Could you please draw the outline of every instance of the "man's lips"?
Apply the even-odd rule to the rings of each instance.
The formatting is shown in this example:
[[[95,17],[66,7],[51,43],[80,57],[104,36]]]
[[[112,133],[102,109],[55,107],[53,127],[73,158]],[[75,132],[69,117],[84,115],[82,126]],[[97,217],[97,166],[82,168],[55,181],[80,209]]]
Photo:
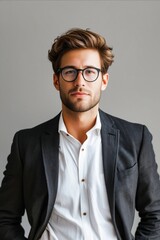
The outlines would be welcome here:
[[[89,94],[90,93],[82,92],[71,92],[70,95],[73,96],[88,96]]]
[[[76,88],[71,90],[70,89],[69,94],[72,96],[86,96],[90,95],[90,92],[86,90],[81,88],[79,89]]]

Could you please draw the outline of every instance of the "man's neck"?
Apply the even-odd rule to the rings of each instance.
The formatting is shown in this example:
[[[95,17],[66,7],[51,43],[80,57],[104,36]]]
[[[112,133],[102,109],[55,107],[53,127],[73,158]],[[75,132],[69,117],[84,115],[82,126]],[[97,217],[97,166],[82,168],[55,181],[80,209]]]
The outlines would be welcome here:
[[[95,124],[98,111],[98,107],[97,107],[85,112],[74,112],[68,109],[62,109],[62,112],[63,120],[67,129],[68,133],[70,134],[82,143],[86,140],[87,136],[86,134]]]

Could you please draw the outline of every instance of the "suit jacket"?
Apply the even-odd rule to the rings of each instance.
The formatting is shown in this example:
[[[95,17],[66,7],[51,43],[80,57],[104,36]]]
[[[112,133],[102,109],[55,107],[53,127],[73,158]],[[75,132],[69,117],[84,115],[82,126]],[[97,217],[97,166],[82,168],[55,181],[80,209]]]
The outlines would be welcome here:
[[[157,166],[151,142],[152,136],[144,125],[130,123],[107,114],[100,110],[100,115],[102,126],[101,132],[102,140],[102,148],[105,182],[108,195],[110,209],[113,223],[119,240],[129,240],[133,239],[140,240],[160,240],[160,183],[157,171]],[[23,228],[21,226],[21,218],[26,210],[31,228],[28,238],[30,240],[38,240],[45,229],[51,215],[57,193],[58,175],[59,139],[58,129],[59,115],[53,119],[31,129],[22,130],[15,134],[12,146],[1,187],[0,192],[0,240],[25,240]],[[141,219],[136,232],[135,239],[131,234],[131,229],[133,224],[135,208],[138,211]]]

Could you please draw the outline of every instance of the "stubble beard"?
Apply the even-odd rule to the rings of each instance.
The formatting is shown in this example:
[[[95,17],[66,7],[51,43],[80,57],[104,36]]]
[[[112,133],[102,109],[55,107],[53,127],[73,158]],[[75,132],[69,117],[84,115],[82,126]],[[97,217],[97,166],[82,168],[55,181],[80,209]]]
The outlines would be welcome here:
[[[70,110],[74,112],[75,112],[79,113],[86,112],[92,109],[99,104],[101,96],[101,94],[97,95],[99,96],[95,98],[94,101],[90,102],[84,102],[83,104],[83,101],[85,101],[80,98],[76,100],[78,101],[74,102],[73,102],[63,94],[63,93],[60,89],[60,96],[61,100],[65,107],[66,107]]]

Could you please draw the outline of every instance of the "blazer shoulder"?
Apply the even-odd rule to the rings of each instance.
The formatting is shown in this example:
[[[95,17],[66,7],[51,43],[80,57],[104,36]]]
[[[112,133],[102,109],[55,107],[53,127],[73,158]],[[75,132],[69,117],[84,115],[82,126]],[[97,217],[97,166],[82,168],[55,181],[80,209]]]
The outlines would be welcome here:
[[[144,124],[135,122],[132,122],[125,119],[120,118],[104,112],[102,111],[100,111],[101,118],[103,123],[107,124],[109,121],[109,123],[112,127],[112,128],[116,129],[120,131],[121,136],[127,137],[132,139],[136,138],[142,139],[145,131],[146,134],[150,134],[149,130],[148,129]]]
[[[136,131],[136,129],[139,130],[143,128],[144,126],[144,124],[131,121],[125,120],[127,119],[119,118],[119,117],[108,114],[108,116],[111,120],[112,119],[113,122],[116,127],[121,129],[121,128],[125,127],[126,129],[126,127],[130,129],[133,129],[133,127]]]
[[[17,134],[20,138],[23,137],[21,138],[27,137],[31,138],[31,137],[35,138],[33,137],[38,137],[42,135],[44,133],[49,133],[53,131],[58,131],[58,126],[60,114],[58,114],[58,115],[51,119],[47,121],[30,128],[22,129],[17,132],[16,132],[15,136],[17,136]]]

